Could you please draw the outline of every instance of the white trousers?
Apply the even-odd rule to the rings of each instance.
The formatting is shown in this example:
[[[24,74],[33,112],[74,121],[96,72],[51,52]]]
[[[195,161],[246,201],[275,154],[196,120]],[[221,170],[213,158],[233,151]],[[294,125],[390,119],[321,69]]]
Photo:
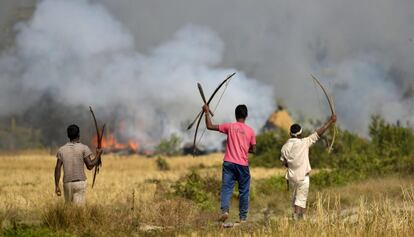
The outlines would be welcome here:
[[[295,182],[290,180],[289,181],[290,190],[292,190],[292,204],[303,208],[306,208],[307,199],[308,195],[310,180],[309,181],[309,176],[305,176],[305,180]]]
[[[74,182],[70,182],[64,183],[64,194],[65,200],[66,202],[70,202],[76,204],[83,204],[85,201],[85,197],[86,181],[78,181]]]

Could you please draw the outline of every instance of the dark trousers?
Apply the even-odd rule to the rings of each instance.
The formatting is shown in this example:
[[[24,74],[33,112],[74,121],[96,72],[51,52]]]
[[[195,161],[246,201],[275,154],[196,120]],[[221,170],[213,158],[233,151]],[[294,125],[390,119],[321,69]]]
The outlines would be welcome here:
[[[234,186],[236,181],[238,182],[239,196],[239,212],[240,220],[246,220],[247,216],[249,204],[250,175],[249,167],[236,164],[228,162],[223,162],[222,176],[221,199],[221,208],[222,212],[228,212],[233,192]]]

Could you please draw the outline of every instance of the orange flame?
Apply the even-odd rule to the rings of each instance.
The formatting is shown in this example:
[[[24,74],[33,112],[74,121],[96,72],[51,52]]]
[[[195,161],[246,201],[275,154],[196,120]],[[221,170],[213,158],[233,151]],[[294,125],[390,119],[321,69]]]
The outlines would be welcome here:
[[[119,143],[116,139],[113,134],[111,134],[107,137],[104,136],[102,139],[102,147],[103,149],[112,150],[121,150],[128,149],[134,152],[137,152],[139,147],[138,143],[131,139],[129,139],[127,144]],[[95,146],[97,146],[97,136],[95,135],[92,139],[92,144]]]
[[[129,148],[135,152],[138,150],[138,144],[134,141],[130,139],[128,142]]]

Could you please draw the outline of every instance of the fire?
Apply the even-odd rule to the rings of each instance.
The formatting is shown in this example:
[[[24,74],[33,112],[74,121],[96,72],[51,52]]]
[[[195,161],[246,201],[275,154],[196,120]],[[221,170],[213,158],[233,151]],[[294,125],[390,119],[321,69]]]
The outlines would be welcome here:
[[[135,154],[138,150],[139,146],[137,142],[130,138],[126,144],[118,142],[114,135],[110,134],[109,136],[104,136],[102,139],[102,148],[106,150],[111,151],[129,150]],[[97,147],[97,136],[95,135],[92,140],[92,144]]]
[[[138,144],[134,141],[130,139],[128,142],[129,147],[134,151],[136,152],[138,149]]]

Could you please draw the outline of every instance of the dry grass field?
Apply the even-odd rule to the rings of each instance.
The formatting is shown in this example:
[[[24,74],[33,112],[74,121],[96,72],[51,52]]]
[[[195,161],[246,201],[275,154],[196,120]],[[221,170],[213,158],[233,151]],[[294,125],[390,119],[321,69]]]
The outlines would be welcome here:
[[[221,172],[222,154],[214,154],[206,157],[200,157],[194,158],[190,156],[167,158],[170,168],[168,171],[159,171],[156,164],[155,159],[150,159],[137,156],[125,156],[105,155],[103,167],[98,175],[95,188],[90,190],[93,172],[87,172],[88,180],[88,186],[87,199],[89,203],[95,203],[98,199],[100,204],[111,204],[115,202],[122,202],[134,191],[139,194],[140,200],[147,201],[152,199],[155,191],[156,185],[152,180],[174,182],[187,173],[192,168],[203,167],[202,173],[208,173],[221,179]],[[29,210],[35,208],[39,208],[46,198],[55,201],[57,199],[54,195],[54,182],[53,175],[56,159],[52,156],[45,154],[39,154],[37,155],[31,155],[5,156],[1,158],[0,169],[0,189],[1,193],[0,200],[0,208],[4,208],[8,205]],[[253,178],[260,179],[276,175],[282,174],[284,170],[276,169],[255,168],[251,170]]]
[[[212,210],[203,210],[192,201],[183,198],[171,196],[171,187],[178,180],[188,174],[190,169],[197,169],[201,176],[213,177],[220,181],[222,154],[214,154],[203,157],[193,158],[189,156],[183,157],[165,158],[171,169],[167,171],[161,171],[157,166],[155,159],[133,156],[122,157],[113,155],[105,155],[103,167],[97,178],[96,187],[92,189],[89,181],[87,192],[87,206],[79,208],[63,205],[63,198],[54,196],[53,172],[56,159],[45,153],[36,154],[4,155],[0,158],[0,217],[2,232],[5,236],[19,235],[24,236],[157,236],[186,235],[195,236],[260,236],[267,235],[290,236],[414,236],[414,183],[412,178],[391,177],[379,180],[373,179],[344,186],[311,191],[307,220],[295,223],[290,220],[289,196],[288,192],[282,193],[262,194],[255,190],[257,182],[284,173],[283,169],[252,168],[252,195],[249,222],[245,225],[230,229],[221,229],[215,221],[218,211],[218,199],[213,201],[217,206]],[[237,200],[233,199],[232,220],[237,220]],[[88,180],[92,181],[92,172],[88,172]]]

